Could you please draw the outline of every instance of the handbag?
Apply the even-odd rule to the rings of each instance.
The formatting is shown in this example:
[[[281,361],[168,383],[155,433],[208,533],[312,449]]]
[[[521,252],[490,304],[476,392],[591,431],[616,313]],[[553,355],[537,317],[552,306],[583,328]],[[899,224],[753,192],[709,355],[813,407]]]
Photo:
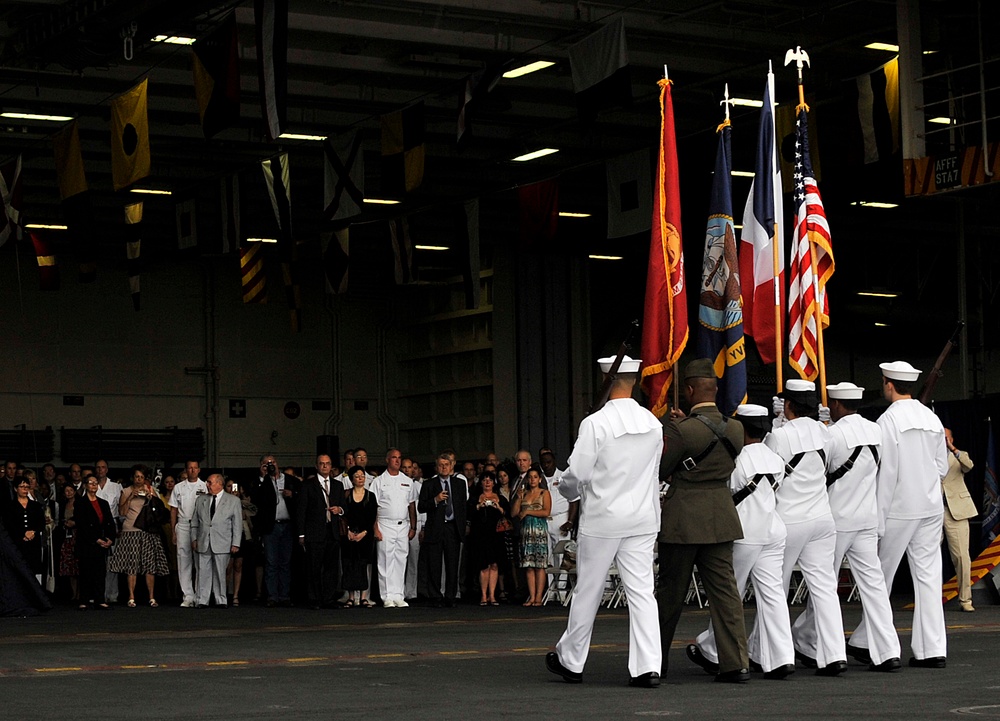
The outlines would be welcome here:
[[[509,520],[505,517],[503,517],[497,522],[496,529],[496,533],[505,533],[509,531],[513,530],[513,526]]]

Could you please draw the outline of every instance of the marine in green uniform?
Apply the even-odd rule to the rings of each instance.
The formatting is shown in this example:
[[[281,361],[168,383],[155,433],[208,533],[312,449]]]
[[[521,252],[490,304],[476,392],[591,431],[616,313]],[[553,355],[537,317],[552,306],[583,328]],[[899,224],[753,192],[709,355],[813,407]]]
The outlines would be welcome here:
[[[707,597],[718,648],[719,661],[716,681],[742,683],[749,679],[747,647],[742,604],[733,572],[733,541],[744,536],[728,483],[737,456],[743,445],[742,426],[723,417],[716,405],[717,380],[710,360],[700,359],[688,363],[684,373],[685,394],[691,405],[691,415],[687,417],[677,408],[671,412],[671,421],[664,426],[664,452],[660,468],[661,478],[670,484],[663,506],[661,529],[659,537],[659,587],[658,600],[663,663],[662,674],[666,674],[668,654],[691,579],[693,565],[697,565]]]

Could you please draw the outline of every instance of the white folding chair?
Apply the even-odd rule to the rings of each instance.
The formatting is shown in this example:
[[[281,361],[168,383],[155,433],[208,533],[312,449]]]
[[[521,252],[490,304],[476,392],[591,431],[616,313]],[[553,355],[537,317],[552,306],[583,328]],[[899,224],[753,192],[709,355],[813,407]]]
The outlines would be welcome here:
[[[575,566],[570,570],[563,569],[560,564],[547,567],[546,572],[550,580],[543,603],[547,604],[550,600],[555,600],[564,606],[568,605],[576,579],[576,571]],[[553,550],[553,558],[560,562],[564,554],[568,541],[564,540],[558,542]]]

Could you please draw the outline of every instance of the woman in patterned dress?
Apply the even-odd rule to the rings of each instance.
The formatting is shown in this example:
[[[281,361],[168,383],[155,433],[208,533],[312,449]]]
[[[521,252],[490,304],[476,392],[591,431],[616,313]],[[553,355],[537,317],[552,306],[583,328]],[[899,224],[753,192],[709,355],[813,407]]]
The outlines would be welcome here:
[[[523,606],[542,606],[546,582],[546,569],[548,565],[548,530],[547,521],[551,508],[551,497],[546,489],[541,488],[542,473],[538,467],[534,466],[528,470],[524,484],[519,488],[513,504],[512,515],[521,519],[521,566],[525,571],[529,595]]]
[[[137,576],[141,574],[145,575],[150,607],[158,607],[154,592],[155,576],[168,576],[169,570],[162,537],[162,520],[167,514],[166,508],[149,482],[150,472],[145,466],[137,465],[132,467],[133,485],[123,491],[119,504],[119,513],[126,518],[110,563],[111,572],[128,574],[129,608],[136,608],[134,594]]]

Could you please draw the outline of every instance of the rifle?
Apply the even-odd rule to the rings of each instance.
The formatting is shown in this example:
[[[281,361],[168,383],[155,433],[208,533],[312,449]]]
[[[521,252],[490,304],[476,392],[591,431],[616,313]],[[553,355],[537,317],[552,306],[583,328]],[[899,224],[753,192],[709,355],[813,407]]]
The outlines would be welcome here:
[[[947,342],[939,355],[935,364],[931,370],[923,387],[920,392],[918,398],[923,404],[927,405],[930,399],[937,381],[943,375],[942,368],[950,353],[953,348],[958,346],[960,336],[966,322],[960,320],[953,334]]]
[[[615,359],[606,375],[601,389],[595,402],[587,414],[590,415],[600,410],[608,401],[612,385],[617,378],[617,374],[624,357],[630,348],[630,342],[633,334],[638,327],[639,322],[636,318],[630,325],[627,333],[619,348]]]

